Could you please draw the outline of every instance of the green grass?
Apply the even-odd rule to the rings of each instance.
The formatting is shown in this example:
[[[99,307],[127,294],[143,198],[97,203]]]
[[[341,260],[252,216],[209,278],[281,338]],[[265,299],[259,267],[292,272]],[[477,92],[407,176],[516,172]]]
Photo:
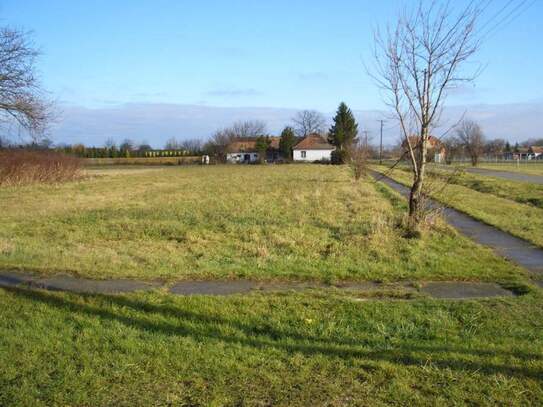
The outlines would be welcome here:
[[[543,209],[543,185],[534,184],[526,182],[512,181],[485,175],[462,172],[456,176],[450,178],[451,170],[444,170],[437,168],[430,168],[431,173],[448,179],[455,184],[467,187],[476,191],[489,194],[521,203],[531,205]],[[406,167],[405,171],[410,171]]]
[[[221,297],[178,297],[157,293],[116,296],[90,296],[0,289],[0,406],[94,405],[144,406],[151,405],[267,405],[290,406],[325,405],[541,405],[543,401],[543,299],[540,292],[533,292],[523,297],[477,301],[373,301],[357,302],[346,296],[318,293]]]
[[[62,272],[97,278],[183,279],[220,278],[285,279],[328,281],[343,280],[472,280],[509,281],[519,279],[523,272],[483,248],[462,237],[442,223],[419,240],[406,238],[400,225],[405,210],[394,195],[369,180],[354,183],[345,167],[304,165],[280,166],[228,166],[92,170],[90,179],[59,185],[0,188],[0,200],[3,206],[0,216],[0,267],[35,270],[45,273]]]
[[[439,186],[439,182],[433,181],[436,190],[430,195],[445,204],[468,214],[475,218],[511,234],[531,242],[538,246],[543,247],[543,209],[532,205],[519,203],[514,200],[497,196],[506,194],[508,181],[502,181],[495,183],[488,181],[480,181],[479,187],[473,185],[479,181],[474,181],[470,174],[467,178],[462,177],[454,183],[448,185],[444,188]],[[394,170],[388,173],[393,179],[407,186],[411,180],[411,175],[403,170]],[[479,192],[477,188],[485,190],[485,186],[492,189],[494,194],[488,193],[491,191]],[[529,195],[528,189],[519,186],[518,189]],[[375,167],[381,171],[386,171],[386,167]],[[499,186],[500,182],[505,187]],[[511,194],[508,198],[514,198]],[[538,190],[534,186],[534,191]],[[536,191],[535,195],[539,196]]]
[[[539,162],[535,163],[529,163],[531,164],[522,163],[517,166],[517,164],[496,164],[482,163],[477,167],[497,170],[524,173],[526,174],[543,176],[543,162]]]

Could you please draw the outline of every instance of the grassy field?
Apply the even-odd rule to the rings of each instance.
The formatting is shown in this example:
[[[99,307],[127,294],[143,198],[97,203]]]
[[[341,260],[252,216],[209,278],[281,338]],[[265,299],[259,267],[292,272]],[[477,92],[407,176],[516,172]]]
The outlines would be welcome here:
[[[539,175],[543,176],[543,162],[537,162],[539,163],[521,164],[498,164],[482,163],[477,167],[483,168],[505,171],[522,173],[534,175]]]
[[[388,405],[541,405],[543,401],[543,299],[538,291],[518,298],[477,301],[354,301],[346,296],[318,293],[221,297],[178,297],[157,293],[122,296],[88,296],[0,289],[0,405],[40,406],[61,405],[117,405],[121,406],[174,405],[258,406],[357,405],[371,406]]]
[[[529,182],[510,181],[500,178],[484,175],[463,172],[454,177],[450,178],[451,170],[432,167],[428,170],[434,175],[437,175],[448,179],[455,184],[467,187],[476,191],[489,194],[521,203],[531,205],[543,209],[543,185],[528,183]]]
[[[420,240],[405,237],[401,225],[404,202],[380,184],[365,180],[355,184],[346,168],[331,166],[297,165],[293,166],[228,166],[90,170],[87,180],[59,185],[1,188],[0,196],[4,208],[0,213],[0,267],[34,270],[46,273],[64,272],[88,277],[107,278],[174,279],[231,278],[316,280],[328,282],[339,280],[472,280],[509,281],[519,279],[523,272],[485,249],[458,235],[446,225],[440,223]]]
[[[454,183],[448,185],[443,189],[438,187],[432,196],[445,204],[468,214],[482,221],[509,233],[529,241],[543,248],[543,209],[531,204],[524,204],[517,202],[527,196],[536,197],[539,201],[539,194],[536,186],[528,187],[521,186],[513,187],[513,191],[507,192],[508,181],[475,180],[470,174],[462,176]],[[388,173],[392,178],[407,185],[411,179],[411,175],[403,170],[394,170]],[[476,189],[489,189],[493,192],[480,192]],[[516,189],[522,194],[517,197],[513,195]],[[386,167],[374,167],[381,171],[386,171]],[[502,198],[498,195],[508,196]]]
[[[97,405],[277,406],[486,405],[541,405],[543,401],[543,292],[527,282],[525,272],[465,238],[440,221],[420,239],[407,239],[401,227],[406,201],[381,184],[368,180],[353,182],[347,169],[334,166],[294,165],[290,166],[134,167],[91,169],[84,180],[64,184],[0,188],[0,267],[38,270],[44,273],[62,272],[98,278],[134,277],[143,279],[230,278],[317,280],[484,280],[525,287],[526,295],[496,299],[461,301],[432,300],[414,296],[412,300],[363,298],[352,292],[325,289],[271,294],[256,293],[223,297],[202,296],[178,297],[161,290],[125,295],[81,295],[12,288],[0,290],[0,406]]]

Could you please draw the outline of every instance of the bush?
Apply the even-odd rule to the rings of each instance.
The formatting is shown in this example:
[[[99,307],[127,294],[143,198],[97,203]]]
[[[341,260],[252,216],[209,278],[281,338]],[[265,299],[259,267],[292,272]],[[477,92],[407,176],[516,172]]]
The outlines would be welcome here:
[[[331,152],[331,163],[335,165],[340,165],[345,163],[347,158],[347,152],[344,150],[339,150],[337,149]]]
[[[58,152],[17,149],[0,150],[0,185],[20,185],[34,183],[48,183],[63,182],[78,179],[81,175],[81,160],[75,157],[69,156]]]

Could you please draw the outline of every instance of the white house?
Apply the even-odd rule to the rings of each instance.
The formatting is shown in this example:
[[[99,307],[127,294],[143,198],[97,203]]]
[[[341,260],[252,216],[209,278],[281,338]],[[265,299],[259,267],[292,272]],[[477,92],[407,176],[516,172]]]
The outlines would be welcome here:
[[[309,162],[320,161],[331,161],[331,155],[335,148],[333,145],[329,144],[325,138],[317,134],[311,134],[303,139],[293,147],[293,161],[305,161]]]
[[[239,138],[234,140],[228,145],[226,157],[228,163],[254,163],[259,161],[260,157],[256,147],[258,137],[248,137],[244,138]],[[281,158],[279,152],[279,145],[280,137],[267,137],[269,145],[264,158],[267,162],[274,162]]]

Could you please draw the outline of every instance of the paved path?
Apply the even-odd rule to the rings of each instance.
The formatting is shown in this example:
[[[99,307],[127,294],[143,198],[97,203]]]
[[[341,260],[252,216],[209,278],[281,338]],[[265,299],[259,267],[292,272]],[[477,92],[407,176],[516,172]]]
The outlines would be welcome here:
[[[483,175],[495,177],[504,179],[508,180],[519,181],[537,184],[543,185],[543,176],[511,172],[504,171],[500,170],[496,170],[480,168],[467,168],[466,171],[470,173]]]
[[[407,282],[392,283],[388,284],[369,282],[340,283],[336,285],[329,285],[317,283],[283,282],[262,282],[246,280],[181,281],[168,287],[163,283],[132,280],[98,280],[86,279],[65,275],[46,277],[34,273],[15,271],[0,271],[0,287],[13,288],[43,289],[53,291],[60,291],[78,293],[103,294],[114,294],[141,291],[148,291],[154,289],[167,289],[170,293],[181,296],[200,295],[215,295],[221,296],[238,294],[282,292],[312,290],[338,290],[358,297],[392,299],[414,299],[422,296],[441,299],[460,299],[502,297],[514,296],[513,292],[493,283],[467,282],[417,282],[416,286],[421,288],[415,288],[415,284]],[[390,295],[391,289],[395,292],[394,296]]]
[[[479,221],[463,213],[451,208],[444,208],[444,215],[448,223],[454,227],[459,231],[478,243],[491,247],[495,252],[509,260],[520,265],[536,275],[543,275],[543,250],[524,240],[513,236],[494,227]],[[389,186],[403,195],[408,196],[409,192],[408,188],[403,185],[384,175],[377,172],[372,172],[373,177]],[[434,201],[432,205],[437,205]]]

